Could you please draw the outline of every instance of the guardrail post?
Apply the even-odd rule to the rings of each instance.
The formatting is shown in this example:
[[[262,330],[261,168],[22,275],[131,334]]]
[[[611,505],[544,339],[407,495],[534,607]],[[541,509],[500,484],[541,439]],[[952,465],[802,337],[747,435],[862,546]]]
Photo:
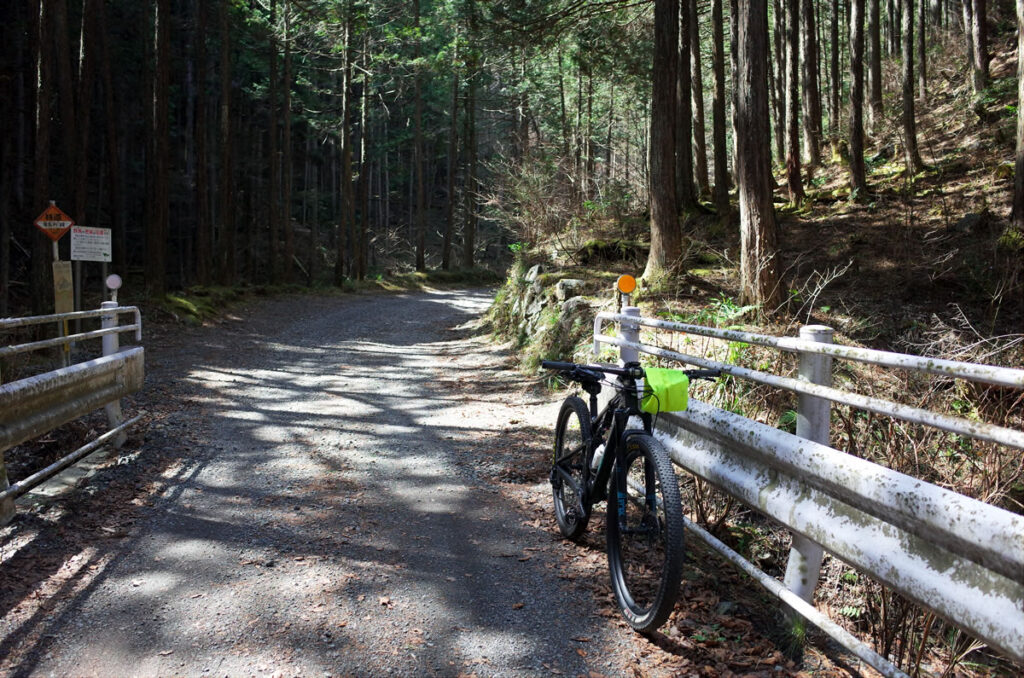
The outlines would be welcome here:
[[[639,325],[629,322],[622,322],[620,325],[620,333],[623,339],[635,343],[639,343]],[[623,363],[639,361],[639,351],[632,347],[620,346],[620,358]],[[621,313],[628,316],[640,318],[641,314],[639,307],[627,306],[622,308]]]
[[[101,327],[104,329],[116,327],[118,323],[117,313],[113,310],[118,308],[118,301],[106,301],[101,303],[101,310],[106,311],[101,317]],[[121,425],[124,421],[120,400],[104,405],[110,427],[114,428]],[[117,332],[102,336],[102,355],[107,356],[119,352],[119,336]],[[122,431],[114,440],[114,447],[119,450],[127,439],[127,434]]]
[[[787,588],[807,602],[811,604],[819,576],[823,555],[823,547],[801,535],[794,533],[784,581]],[[796,436],[825,445],[829,445],[831,402],[825,399],[803,394],[798,395]],[[831,357],[826,355],[801,353],[799,361],[799,376],[801,380],[820,385],[831,386]],[[800,339],[832,344],[834,329],[819,325],[811,325],[800,328]],[[793,614],[791,618],[791,631],[796,641],[802,642],[803,632],[803,618]]]

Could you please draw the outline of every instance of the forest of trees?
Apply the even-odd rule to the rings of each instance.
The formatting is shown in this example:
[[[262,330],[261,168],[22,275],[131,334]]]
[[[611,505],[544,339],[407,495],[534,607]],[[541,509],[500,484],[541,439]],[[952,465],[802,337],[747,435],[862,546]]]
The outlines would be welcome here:
[[[564,228],[572,216],[601,205],[650,216],[649,277],[671,269],[680,256],[686,215],[713,210],[740,223],[744,298],[765,303],[778,291],[772,166],[783,168],[789,201],[798,202],[827,153],[847,159],[853,200],[870,191],[865,174],[865,137],[899,118],[905,163],[912,172],[923,166],[916,139],[914,105],[928,93],[927,47],[938,32],[962,34],[972,86],[979,95],[988,86],[988,16],[1015,17],[1011,2],[988,8],[985,0],[652,0],[404,0],[9,0],[0,7],[0,316],[13,308],[49,311],[51,245],[31,221],[53,199],[80,224],[114,229],[114,269],[142,281],[151,295],[195,284],[338,284],[398,268],[471,268],[513,242],[530,242]],[[882,63],[901,63],[898,90],[883,78]]]

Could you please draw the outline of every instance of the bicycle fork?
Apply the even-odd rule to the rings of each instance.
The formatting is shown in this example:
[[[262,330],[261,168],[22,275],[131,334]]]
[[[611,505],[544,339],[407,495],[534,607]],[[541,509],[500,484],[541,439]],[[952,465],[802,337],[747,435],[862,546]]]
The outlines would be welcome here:
[[[615,475],[615,488],[617,499],[617,516],[620,534],[645,534],[651,537],[657,537],[661,527],[657,517],[658,499],[653,461],[645,456],[643,460],[644,470],[644,484],[631,480],[628,475],[627,454],[624,450],[618,457]],[[630,527],[627,517],[627,503],[632,503],[641,513],[641,518],[634,527]]]

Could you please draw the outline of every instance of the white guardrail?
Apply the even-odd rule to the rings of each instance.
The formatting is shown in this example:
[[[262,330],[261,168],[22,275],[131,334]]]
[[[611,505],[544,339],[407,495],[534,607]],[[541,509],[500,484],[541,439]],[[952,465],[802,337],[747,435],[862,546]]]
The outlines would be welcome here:
[[[9,346],[0,347],[0,358],[96,338],[102,339],[102,357],[0,385],[0,526],[10,522],[15,513],[14,500],[109,442],[119,448],[125,440],[127,428],[139,421],[141,415],[125,421],[119,399],[142,388],[144,377],[144,350],[141,346],[119,350],[119,333],[134,332],[137,341],[141,341],[141,315],[137,307],[121,307],[112,301],[102,303],[99,310],[28,317],[0,319],[0,332],[21,327],[54,323],[64,326],[65,321],[99,317],[102,327],[98,330]],[[52,464],[13,485],[9,484],[4,457],[4,451],[102,407],[105,409],[111,430]],[[133,324],[119,325],[119,315],[133,314]]]
[[[818,579],[824,549],[992,646],[1017,662],[1024,662],[1024,517],[828,447],[831,401],[981,440],[1024,450],[1024,432],[954,417],[831,388],[831,360],[852,360],[1024,390],[1024,370],[940,360],[832,344],[832,329],[820,326],[802,327],[799,340],[644,318],[636,307],[624,307],[621,313],[599,313],[594,322],[594,355],[602,344],[618,345],[622,361],[634,361],[645,353],[796,392],[798,401],[796,436],[690,398],[687,411],[661,414],[657,434],[675,463],[793,531],[793,542],[784,585],[766,574],[689,520],[687,527],[798,612],[886,676],[905,675],[810,604]],[[769,347],[799,354],[799,379],[782,377],[645,344],[640,339],[641,326]],[[619,323],[617,337],[602,333],[605,323]]]

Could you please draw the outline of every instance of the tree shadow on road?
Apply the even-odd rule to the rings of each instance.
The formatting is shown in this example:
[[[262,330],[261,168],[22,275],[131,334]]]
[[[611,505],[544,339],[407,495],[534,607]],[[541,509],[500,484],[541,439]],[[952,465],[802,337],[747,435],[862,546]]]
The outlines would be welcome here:
[[[0,571],[23,578],[17,590],[6,587],[0,605],[7,617],[0,652],[11,675],[27,675],[73,665],[84,674],[124,666],[139,674],[197,672],[210,664],[230,673],[266,666],[371,674],[387,669],[401,674],[564,670],[584,673],[593,662],[566,649],[566,635],[594,635],[584,595],[559,579],[542,547],[551,541],[505,502],[492,479],[539,480],[546,449],[531,445],[542,433],[535,427],[479,422],[466,407],[498,408],[504,395],[494,380],[512,381],[499,351],[479,346],[468,363],[462,330],[456,338],[445,332],[479,310],[435,303],[428,319],[393,313],[373,325],[361,318],[323,316],[302,334],[245,332],[229,339],[208,332],[200,359],[178,374],[163,396],[189,407],[156,414],[172,422],[148,435],[139,457],[155,461],[109,471],[132,495],[118,523],[104,499],[81,492],[80,512],[67,512],[52,524],[38,525],[41,537],[4,561]],[[113,538],[98,536],[114,520]],[[29,564],[45,556],[47,566],[32,568]]]

